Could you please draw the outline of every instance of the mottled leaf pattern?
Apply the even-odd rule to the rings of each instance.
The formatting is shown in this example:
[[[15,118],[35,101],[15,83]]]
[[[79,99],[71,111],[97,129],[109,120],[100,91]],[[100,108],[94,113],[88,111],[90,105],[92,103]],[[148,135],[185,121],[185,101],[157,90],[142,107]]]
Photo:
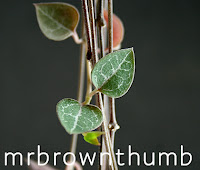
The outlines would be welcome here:
[[[37,3],[39,4],[34,4],[36,9],[37,19],[41,30],[46,37],[52,40],[59,41],[63,40],[73,35],[79,21],[79,14],[77,10],[74,6],[71,5],[66,3]]]
[[[133,82],[135,66],[134,57],[134,53],[132,48],[128,48],[130,49],[125,49],[114,52],[109,54],[104,57],[95,65],[93,70],[92,73],[92,81],[95,87],[101,92],[111,97],[116,98],[123,96],[128,90]]]
[[[71,99],[62,99],[57,105],[57,111],[58,117],[62,125],[69,134],[78,134],[90,131],[95,129],[101,125],[102,121],[102,115],[101,111],[98,107],[91,105],[87,105],[81,106],[79,102],[75,100]]]

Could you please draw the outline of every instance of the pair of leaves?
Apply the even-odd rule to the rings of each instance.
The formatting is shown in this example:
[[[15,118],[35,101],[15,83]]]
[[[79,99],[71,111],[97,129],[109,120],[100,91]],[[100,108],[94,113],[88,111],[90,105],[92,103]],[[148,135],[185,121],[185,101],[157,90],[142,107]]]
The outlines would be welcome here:
[[[133,48],[121,50],[108,54],[97,63],[94,67],[92,74],[92,81],[96,88],[102,93],[115,98],[123,96],[127,92],[131,85],[133,81],[135,64],[134,63],[134,57]],[[60,121],[62,125],[69,134],[78,134],[87,132],[95,129],[101,125],[102,121],[102,115],[101,110],[97,107],[92,105],[88,105],[82,106],[78,101],[71,99],[62,99],[57,105],[57,113]]]
[[[131,48],[117,51],[113,53],[109,54],[100,60],[94,67],[92,74],[92,81],[97,90],[111,97],[117,98],[123,96],[127,92],[131,85],[133,80],[134,74],[134,70],[135,66],[133,49]],[[74,6],[64,3],[38,3],[40,4],[35,4],[38,22],[41,29],[45,36],[50,39],[57,41],[63,40],[73,35],[76,30],[79,20],[79,14],[77,10]],[[102,116],[101,111],[98,107],[91,105],[82,106],[78,101],[71,99],[62,99],[57,105],[57,113],[60,121],[62,125],[68,133],[73,134],[78,134],[87,132],[95,129],[101,125],[102,121]],[[123,25],[119,18],[114,15],[113,20],[114,33],[116,36],[114,35],[115,40],[113,39],[116,46],[121,43],[124,34]],[[92,134],[88,134],[84,137],[86,141],[91,142],[98,144],[98,140],[92,135],[99,135],[92,132]],[[104,16],[106,21],[108,21],[107,14],[104,10]]]

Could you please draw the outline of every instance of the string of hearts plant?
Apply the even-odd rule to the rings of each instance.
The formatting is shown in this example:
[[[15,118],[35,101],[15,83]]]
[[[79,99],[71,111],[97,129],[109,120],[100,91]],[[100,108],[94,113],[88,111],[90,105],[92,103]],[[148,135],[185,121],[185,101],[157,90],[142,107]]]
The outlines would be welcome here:
[[[71,152],[75,153],[76,151],[77,140],[78,134],[82,134],[85,141],[91,144],[101,146],[101,152],[109,152],[111,156],[111,165],[109,166],[107,160],[104,160],[104,164],[99,168],[103,170],[109,169],[116,170],[118,169],[113,149],[115,132],[119,127],[116,120],[115,109],[115,99],[121,97],[127,93],[133,81],[135,70],[135,62],[133,48],[119,49],[124,35],[124,28],[122,22],[117,16],[113,14],[113,4],[112,0],[83,0],[79,3],[82,3],[82,29],[81,38],[79,38],[76,28],[79,22],[79,12],[75,7],[67,3],[39,3],[35,4],[37,19],[41,30],[46,37],[55,41],[62,41],[72,36],[76,44],[81,44],[80,69],[78,95],[78,100],[67,98],[60,100],[56,107],[58,118],[61,124],[68,133],[73,135],[72,139]],[[85,65],[87,69],[87,90],[84,103],[82,102],[83,94],[84,75]],[[96,95],[96,105],[90,104],[91,100],[94,95]],[[73,169],[73,166],[69,166],[65,169]],[[108,41],[108,46],[106,49],[105,45]],[[97,138],[101,136],[100,142]]]

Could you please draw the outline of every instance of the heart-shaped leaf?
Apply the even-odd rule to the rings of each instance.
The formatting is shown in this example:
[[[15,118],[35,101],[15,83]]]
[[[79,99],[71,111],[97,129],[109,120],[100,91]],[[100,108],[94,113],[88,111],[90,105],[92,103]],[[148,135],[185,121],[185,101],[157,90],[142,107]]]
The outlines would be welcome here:
[[[87,105],[81,106],[79,102],[75,100],[66,98],[66,99],[61,100],[57,105],[57,111],[58,117],[62,125],[69,134],[79,134],[93,130],[97,128],[101,125],[103,117],[102,116],[101,110],[96,106],[92,105]]]
[[[83,133],[84,139],[85,141],[91,144],[99,146],[100,144],[97,138],[102,135],[106,133],[99,131],[93,131],[91,132]]]
[[[92,81],[94,85],[98,90],[104,94],[108,95],[110,97],[117,98],[123,96],[129,89],[133,81],[135,68],[134,55],[133,48],[128,48],[130,49],[125,49],[114,52],[107,55],[100,60],[99,61],[94,67],[93,71],[92,72]]]
[[[41,30],[46,37],[52,40],[59,41],[63,40],[73,35],[79,21],[79,14],[76,8],[73,6],[69,4],[65,3],[37,3],[39,4],[34,4],[36,9],[36,13],[38,22]]]

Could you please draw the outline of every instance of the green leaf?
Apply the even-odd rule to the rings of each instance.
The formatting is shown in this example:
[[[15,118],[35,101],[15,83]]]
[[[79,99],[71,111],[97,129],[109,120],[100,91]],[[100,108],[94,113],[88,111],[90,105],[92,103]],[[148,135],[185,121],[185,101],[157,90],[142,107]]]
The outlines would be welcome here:
[[[94,67],[93,71],[92,72],[92,81],[94,85],[98,90],[104,94],[108,95],[110,97],[117,98],[123,96],[129,89],[133,81],[135,69],[134,54],[133,50],[134,49],[130,48],[129,49],[125,49],[114,52],[107,55],[100,60],[99,61]]]
[[[99,146],[100,144],[97,138],[98,137],[106,133],[98,131],[94,131],[92,132],[83,133],[84,139],[85,141],[91,144]]]
[[[46,37],[52,40],[59,41],[63,40],[73,35],[79,21],[79,13],[75,7],[69,4],[65,3],[37,3],[39,4],[34,4],[36,9],[36,13],[38,22],[41,30]]]
[[[97,128],[101,125],[103,117],[102,116],[101,110],[96,106],[92,105],[87,105],[81,106],[79,102],[75,100],[66,98],[66,99],[61,100],[57,105],[57,114],[60,121],[62,125],[69,134],[79,134],[87,132],[93,130]]]

